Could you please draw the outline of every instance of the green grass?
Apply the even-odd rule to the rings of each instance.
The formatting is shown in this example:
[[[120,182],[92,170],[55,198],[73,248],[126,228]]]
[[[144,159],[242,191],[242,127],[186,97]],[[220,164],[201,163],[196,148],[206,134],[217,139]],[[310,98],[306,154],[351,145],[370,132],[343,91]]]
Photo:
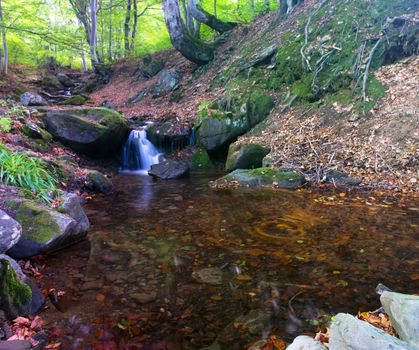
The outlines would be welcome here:
[[[57,181],[51,173],[47,169],[47,164],[37,158],[29,157],[27,154],[9,151],[5,146],[0,144],[0,182],[6,185],[15,186],[23,189],[25,193],[32,197],[35,197],[46,203],[50,203],[58,196],[57,185]]]
[[[10,132],[11,128],[12,122],[11,118],[7,117],[0,117],[0,132],[2,132],[6,133]]]

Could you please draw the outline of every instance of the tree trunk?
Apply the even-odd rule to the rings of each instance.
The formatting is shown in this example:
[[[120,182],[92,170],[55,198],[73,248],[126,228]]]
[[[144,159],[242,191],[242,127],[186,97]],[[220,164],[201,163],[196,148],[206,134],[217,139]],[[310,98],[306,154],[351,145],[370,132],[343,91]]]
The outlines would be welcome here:
[[[113,28],[112,24],[113,10],[113,0],[110,0],[110,5],[109,22],[109,33],[108,52],[108,59],[111,64],[113,60],[112,49],[112,44]]]
[[[255,18],[255,7],[254,0],[250,0],[250,8],[252,16],[252,18]]]
[[[214,47],[203,42],[193,37],[188,31],[182,21],[178,0],[163,0],[163,10],[165,17],[166,26],[167,26],[171,41],[174,47],[186,58],[199,65],[204,65],[211,61],[214,57]]]
[[[190,10],[191,14],[195,19],[197,21],[205,24],[219,33],[223,33],[232,30],[236,25],[236,23],[226,22],[221,21],[215,16],[207,12],[198,4],[198,0],[189,0],[190,6]]]
[[[92,59],[95,63],[99,63],[100,62],[97,51],[97,16],[98,4],[98,0],[91,0],[91,9],[90,7],[91,15],[91,26],[90,47],[92,58]]]
[[[2,70],[5,75],[9,74],[8,73],[8,59],[9,61],[8,52],[8,46],[7,41],[6,30],[4,24],[4,18],[3,14],[2,1],[0,0],[0,23],[2,26],[1,30],[3,45],[3,70]]]
[[[131,39],[130,50],[131,55],[133,55],[135,52],[135,41],[138,28],[138,11],[137,0],[133,0],[133,14],[134,18],[133,27],[131,35]]]
[[[279,16],[282,17],[286,16],[286,15],[288,11],[288,7],[287,0],[280,0],[280,4],[279,5],[280,7],[279,12]]]
[[[126,58],[129,54],[130,47],[129,42],[130,32],[130,28],[131,10],[132,0],[127,0],[126,12],[124,24],[124,42],[125,56]]]

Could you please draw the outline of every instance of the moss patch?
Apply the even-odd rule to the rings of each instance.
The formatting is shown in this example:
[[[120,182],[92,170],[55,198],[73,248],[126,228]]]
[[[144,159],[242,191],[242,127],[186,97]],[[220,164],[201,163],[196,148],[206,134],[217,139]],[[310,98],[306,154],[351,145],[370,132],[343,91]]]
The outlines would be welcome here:
[[[191,169],[194,170],[205,170],[212,169],[214,166],[206,150],[201,149],[192,155],[191,162]]]
[[[16,273],[13,269],[9,261],[3,258],[0,262],[3,266],[4,270],[4,278],[3,285],[5,297],[8,299],[8,303],[11,303],[17,306],[23,305],[32,299],[32,292],[30,288],[26,283],[22,282]]]

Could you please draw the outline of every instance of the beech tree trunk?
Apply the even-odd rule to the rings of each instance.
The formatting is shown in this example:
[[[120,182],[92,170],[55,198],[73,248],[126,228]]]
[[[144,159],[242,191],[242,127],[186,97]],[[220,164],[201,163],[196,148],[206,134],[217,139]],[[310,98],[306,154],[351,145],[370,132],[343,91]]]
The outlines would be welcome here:
[[[91,31],[90,46],[92,58],[93,59],[95,63],[99,63],[99,57],[97,51],[97,16],[98,4],[98,0],[91,0],[91,9],[90,7],[91,15]]]
[[[199,65],[204,65],[211,61],[214,57],[214,47],[199,40],[192,36],[186,28],[182,20],[178,0],[163,0],[163,10],[165,17],[166,26],[167,26],[171,41],[174,47],[186,58]]]
[[[0,22],[2,26],[1,31],[3,46],[3,56],[2,67],[2,71],[6,76],[8,73],[8,62],[9,64],[8,48],[6,30],[4,26],[4,18],[3,14],[2,1],[0,0]]]
[[[124,41],[125,57],[127,57],[129,55],[130,47],[129,43],[130,31],[131,8],[132,2],[131,0],[127,0],[126,12],[124,24]]]
[[[207,12],[199,5],[198,0],[189,0],[190,6],[190,10],[191,14],[198,22],[203,23],[221,34],[228,31],[232,30],[236,25],[236,23],[226,22],[221,21],[215,16]]]

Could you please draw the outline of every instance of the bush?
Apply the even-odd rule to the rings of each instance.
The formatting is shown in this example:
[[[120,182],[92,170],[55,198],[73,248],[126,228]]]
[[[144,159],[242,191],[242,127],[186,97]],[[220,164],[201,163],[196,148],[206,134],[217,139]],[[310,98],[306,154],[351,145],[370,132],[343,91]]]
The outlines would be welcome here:
[[[10,132],[12,123],[12,120],[8,117],[0,117],[0,132],[6,132],[4,133]]]
[[[47,164],[39,159],[30,157],[26,154],[10,151],[4,146],[0,144],[0,182],[6,185],[15,186],[23,189],[28,194],[39,199],[44,202],[49,203],[53,202],[58,194],[57,185],[56,187],[57,181],[50,173],[47,169]]]

